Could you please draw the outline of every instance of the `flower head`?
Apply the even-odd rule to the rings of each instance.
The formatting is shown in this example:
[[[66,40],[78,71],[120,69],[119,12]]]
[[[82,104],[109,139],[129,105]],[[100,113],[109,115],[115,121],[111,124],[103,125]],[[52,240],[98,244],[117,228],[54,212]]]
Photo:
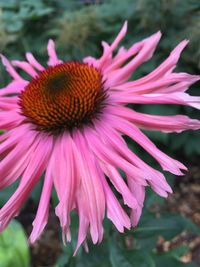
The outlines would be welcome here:
[[[191,96],[185,92],[191,84],[199,80],[200,76],[173,72],[182,50],[187,45],[187,41],[183,41],[175,48],[164,62],[149,74],[136,80],[130,80],[131,74],[144,62],[151,58],[161,36],[159,32],[135,44],[127,49],[121,47],[113,57],[113,53],[126,33],[127,25],[126,22],[111,45],[103,41],[103,55],[98,59],[87,57],[81,62],[63,62],[56,56],[53,40],[49,41],[47,49],[49,56],[48,67],[44,68],[30,53],[25,54],[27,61],[10,61],[1,55],[2,61],[12,79],[11,83],[0,90],[0,128],[5,131],[0,137],[0,188],[7,187],[19,178],[19,187],[0,211],[0,230],[3,230],[13,217],[17,215],[42,174],[44,174],[44,182],[38,209],[33,225],[30,241],[34,242],[42,232],[48,220],[49,204],[53,185],[56,190],[59,202],[56,208],[56,214],[59,218],[63,233],[63,241],[70,241],[70,214],[72,210],[77,212],[79,221],[77,249],[85,240],[90,233],[93,243],[101,242],[103,235],[103,228],[102,224],[105,214],[113,223],[120,232],[137,224],[141,215],[145,194],[145,187],[149,186],[161,196],[166,197],[172,191],[163,174],[150,166],[129,149],[122,135],[130,137],[156,159],[163,169],[177,175],[182,175],[182,170],[187,170],[183,164],[165,154],[154,145],[140,129],[156,130],[164,132],[179,132],[189,129],[200,129],[200,121],[192,119],[182,115],[170,116],[163,116],[144,114],[127,107],[128,103],[137,104],[173,104],[191,106],[200,110],[200,98]],[[109,184],[110,182],[121,195],[124,203],[131,211],[129,216],[116,197]],[[22,69],[30,76],[30,81],[25,80],[17,72],[15,67]],[[125,179],[121,177],[120,170],[124,171]]]

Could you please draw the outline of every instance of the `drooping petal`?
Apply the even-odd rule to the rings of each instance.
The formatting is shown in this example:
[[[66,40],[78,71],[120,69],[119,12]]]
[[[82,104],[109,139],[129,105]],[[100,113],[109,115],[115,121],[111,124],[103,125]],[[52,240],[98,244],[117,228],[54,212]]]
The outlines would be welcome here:
[[[16,146],[12,146],[13,143],[11,138],[8,139],[8,142],[11,141],[12,150],[1,160],[0,165],[0,178],[1,176],[0,184],[0,188],[2,188],[6,186],[8,186],[21,176],[26,168],[37,145],[38,145],[36,139],[35,141],[36,135],[34,132],[29,131],[28,133],[24,131],[17,143]],[[3,145],[6,142],[4,141]]]
[[[15,192],[4,206],[1,208],[0,213],[0,230],[2,231],[7,225],[14,216],[16,216],[35,185],[38,181],[42,173],[46,167],[47,162],[48,162],[52,147],[52,138],[49,138],[42,135],[39,135],[37,138],[39,139],[39,143],[33,154],[29,163],[21,179],[20,184]]]
[[[101,178],[103,186],[106,199],[107,215],[107,217],[111,220],[118,230],[120,232],[124,232],[124,228],[130,229],[130,220],[128,216],[124,210],[122,208],[114,194],[110,188],[106,180],[102,175]]]
[[[74,135],[74,138],[77,149],[77,154],[78,152],[77,158],[79,161],[79,175],[81,178],[81,185],[83,189],[87,203],[88,217],[90,224],[90,231],[93,243],[97,243],[97,241],[101,241],[103,237],[103,230],[102,221],[104,217],[105,209],[105,198],[101,182],[100,180],[95,162],[95,158],[91,151],[88,147],[82,134],[77,131]]]
[[[137,226],[138,223],[141,215],[144,201],[145,195],[145,190],[144,186],[138,184],[132,179],[128,177],[128,182],[130,189],[132,192],[136,197],[138,204],[136,208],[131,210],[131,222],[133,227]]]
[[[56,208],[56,215],[59,217],[61,226],[63,230],[63,237],[70,238],[70,232],[69,228],[70,224],[70,213],[73,208],[75,204],[75,196],[77,185],[77,179],[74,156],[75,157],[73,149],[74,148],[72,139],[69,134],[63,134],[62,138],[58,142],[58,150],[53,152],[54,168],[56,168],[56,172],[54,169],[54,179],[57,192],[58,192],[59,202],[58,206]],[[58,159],[58,152],[60,156]],[[57,165],[57,167],[54,166]],[[69,241],[71,240],[66,240]]]
[[[111,108],[109,109],[111,113],[121,117],[128,121],[133,123],[139,127],[144,128],[142,129],[155,130],[165,132],[175,132],[179,133],[185,130],[191,129],[196,130],[200,129],[200,121],[195,119],[191,119],[188,117],[183,115],[165,116],[153,115],[140,113],[125,107],[120,107],[118,108]]]
[[[101,129],[101,134],[102,132],[107,139],[106,147],[107,146],[115,150],[128,161],[135,166],[144,171],[144,175],[143,180],[148,182],[147,183],[143,182],[142,184],[140,179],[139,185],[144,185],[144,186],[149,184],[154,186],[153,190],[159,188],[161,192],[161,190],[167,192],[164,194],[172,193],[172,189],[171,188],[168,184],[163,174],[158,171],[154,169],[143,161],[135,154],[129,149],[122,138],[115,130],[111,128],[111,124],[107,124],[105,123],[106,119],[105,119],[103,124],[100,125],[99,130]],[[136,178],[129,174],[129,178],[133,179],[133,181],[137,183],[137,179]],[[96,128],[97,130],[98,132],[98,128]],[[127,192],[126,195],[128,196]],[[116,177],[116,172],[115,175]],[[156,192],[158,191],[157,189]]]
[[[39,237],[44,229],[46,225],[48,220],[48,216],[49,210],[50,200],[53,184],[53,180],[51,166],[52,163],[50,159],[50,161],[46,169],[46,173],[44,179],[44,183],[38,207],[36,216],[32,224],[33,226],[33,228],[31,234],[29,238],[30,243],[34,243]]]
[[[182,173],[180,169],[186,170],[186,167],[181,163],[171,158],[162,152],[150,141],[148,137],[143,134],[136,126],[118,117],[113,116],[112,120],[112,124],[115,129],[128,136],[134,140],[158,161],[164,170],[168,171],[177,175],[182,175]]]

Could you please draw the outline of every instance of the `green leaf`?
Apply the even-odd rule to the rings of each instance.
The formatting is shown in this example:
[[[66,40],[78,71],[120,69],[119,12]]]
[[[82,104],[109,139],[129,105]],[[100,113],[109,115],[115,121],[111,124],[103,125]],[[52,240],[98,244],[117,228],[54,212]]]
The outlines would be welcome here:
[[[126,249],[120,248],[113,242],[110,247],[110,261],[112,265],[112,267],[156,267],[156,266],[153,259],[150,254],[146,253],[145,251],[139,250],[131,250],[131,251]]]
[[[26,237],[24,231],[22,227],[17,221],[13,220],[7,228],[0,235],[0,266],[3,267],[29,267],[29,250]]]
[[[152,236],[161,235],[165,237],[166,239],[170,239],[179,234],[184,230],[188,230],[193,232],[196,234],[200,234],[200,229],[194,224],[189,220],[184,217],[179,215],[169,214],[165,214],[163,215],[159,218],[157,218],[151,214],[146,213],[148,214],[144,215],[139,226],[139,227],[134,230],[134,234],[135,238],[148,238]]]
[[[87,253],[83,252],[81,256],[77,261],[76,267],[103,267],[111,267],[111,265],[109,261],[109,257],[108,252],[109,251],[108,246],[108,244],[105,239],[104,242],[99,245],[94,246],[93,243],[89,249],[89,253]]]

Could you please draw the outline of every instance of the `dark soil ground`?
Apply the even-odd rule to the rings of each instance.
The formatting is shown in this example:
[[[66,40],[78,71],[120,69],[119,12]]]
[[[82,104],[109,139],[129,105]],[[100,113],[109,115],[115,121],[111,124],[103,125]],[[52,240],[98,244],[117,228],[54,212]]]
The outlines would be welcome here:
[[[200,159],[199,159],[192,163],[188,166],[189,172],[186,176],[178,178],[175,185],[174,192],[168,199],[164,208],[168,211],[181,214],[189,218],[200,227]],[[50,216],[48,224],[44,232],[39,240],[35,244],[31,246],[31,261],[32,267],[36,267],[53,266],[60,254],[61,254],[62,248],[58,233],[59,233],[59,222],[52,209]],[[170,241],[166,241],[161,237],[158,243],[158,249],[162,251],[167,251],[173,248],[184,244],[188,245],[190,249],[189,253],[188,253],[181,258],[182,261],[187,263],[193,261],[200,267],[200,237],[193,234],[187,232],[183,232],[183,233]],[[25,210],[20,217],[20,220],[25,227],[27,234],[30,234],[31,228],[32,228],[31,223],[34,218],[35,210],[34,206],[29,206],[28,212]]]

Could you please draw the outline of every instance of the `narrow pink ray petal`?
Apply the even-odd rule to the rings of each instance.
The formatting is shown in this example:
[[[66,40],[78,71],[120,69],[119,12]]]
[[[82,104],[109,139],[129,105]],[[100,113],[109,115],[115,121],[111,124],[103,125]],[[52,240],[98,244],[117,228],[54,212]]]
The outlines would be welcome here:
[[[28,82],[24,80],[15,80],[13,81],[5,87],[0,89],[0,96],[8,95],[13,94],[17,94],[21,92],[25,87],[26,85],[27,87]]]
[[[126,20],[122,28],[117,36],[113,42],[110,46],[105,42],[104,41],[102,42],[103,50],[103,54],[101,58],[100,59],[96,59],[90,56],[83,59],[83,62],[98,68],[101,69],[103,69],[107,67],[109,62],[111,63],[112,55],[113,52],[120,42],[124,37],[126,35],[127,29],[127,22]]]
[[[155,192],[162,197],[167,198],[168,197],[168,193],[164,190],[158,186],[156,185],[152,182],[150,183],[151,185],[151,187],[154,191]]]
[[[44,229],[47,223],[48,219],[49,209],[51,194],[53,185],[53,181],[51,167],[51,159],[46,169],[46,175],[45,173],[44,183],[41,195],[37,212],[36,216],[32,224],[33,226],[33,228],[31,234],[29,238],[30,243],[34,243],[39,237]]]
[[[38,74],[32,66],[27,62],[23,61],[13,60],[12,63],[15,67],[17,67],[21,69],[31,76],[31,77],[35,77],[34,78],[38,76]]]
[[[106,45],[106,49],[104,49],[104,51],[103,56],[99,59],[99,63],[98,66],[100,69],[103,68],[104,65],[107,59],[108,58],[113,55],[112,54],[112,53],[116,47],[117,47],[120,42],[124,37],[126,35],[127,29],[127,22],[126,20],[122,28],[117,36],[111,45],[109,49]]]
[[[21,123],[24,119],[19,113],[14,110],[11,110],[7,111],[2,111],[0,114],[0,129],[7,130],[12,129],[16,127],[21,124]]]
[[[1,97],[0,95],[0,111],[9,111],[18,110],[18,98],[16,97],[12,97],[14,101],[7,101],[6,97]],[[9,98],[11,98],[10,96]]]
[[[105,198],[102,186],[95,163],[95,159],[91,151],[88,147],[82,134],[77,131],[74,135],[74,138],[77,149],[77,158],[79,161],[79,175],[81,178],[81,184],[83,188],[85,195],[86,200],[87,198],[88,212],[90,224],[90,231],[93,243],[97,243],[98,240],[102,240],[103,234],[103,230],[102,221],[104,217],[105,209]],[[85,133],[86,136],[89,133]]]
[[[40,142],[39,143],[37,148],[36,148],[31,160],[31,161],[27,167],[22,177],[20,184],[15,192],[4,206],[1,208],[0,213],[0,230],[2,231],[7,225],[13,217],[17,215],[23,204],[39,179],[46,166],[47,162],[48,162],[52,147],[52,138],[48,138],[42,135],[38,136]]]
[[[27,154],[31,155],[29,150],[31,150],[30,146],[31,146],[35,138],[36,134],[33,132],[28,131],[30,132],[24,132],[23,137],[16,145],[17,146],[13,147],[9,154],[2,159],[0,163],[0,178],[1,176],[0,184],[0,188],[5,187],[3,186],[8,185],[13,182],[19,177],[17,176],[11,176],[11,180],[9,180],[9,176],[14,170],[14,174],[17,168],[21,169],[22,168],[20,162],[22,158],[22,163],[27,158],[29,158]],[[26,155],[26,158],[24,158],[24,155]],[[7,140],[10,141],[10,138]],[[23,166],[24,168],[27,166]],[[35,144],[32,145],[35,146]]]
[[[131,214],[131,222],[133,227],[137,226],[138,223],[141,215],[144,201],[145,197],[145,190],[144,186],[138,185],[134,180],[129,177],[127,177],[128,181],[128,184],[133,194],[135,195],[138,202],[138,205],[136,209],[132,209]]]
[[[62,61],[58,59],[55,49],[55,45],[53,40],[50,39],[48,43],[47,49],[49,57],[48,65],[50,66],[54,66],[58,64],[62,63]]]
[[[106,200],[107,213],[107,217],[111,220],[118,230],[120,232],[124,232],[124,228],[130,229],[131,225],[130,223],[130,219],[126,213],[122,208],[107,182],[105,178],[106,177],[101,176],[101,178],[105,194]]]
[[[133,196],[129,189],[122,177],[120,175],[118,171],[112,166],[108,164],[104,164],[102,167],[102,168],[106,175],[111,181],[117,191],[122,195],[124,202],[124,204],[128,205],[130,208],[134,208],[136,204],[136,201],[134,195]]]
[[[148,94],[153,92],[164,93],[183,92],[187,90],[190,85],[194,83],[200,79],[200,76],[196,75],[192,75],[185,73],[172,73],[167,76],[163,77],[162,77],[156,80],[150,81],[146,83],[139,85],[134,85],[134,81],[131,81],[118,86],[116,86],[112,89],[111,87],[111,90],[115,91],[118,90],[123,91],[121,92],[127,91],[132,94]]]
[[[39,71],[42,71],[46,69],[35,59],[35,58],[32,53],[28,52],[27,54],[26,52],[26,57],[28,61],[33,67]]]
[[[87,200],[83,191],[83,187],[81,186],[80,186],[76,196],[77,204],[77,209],[79,218],[79,222],[78,237],[76,248],[73,255],[75,256],[78,250],[81,245],[86,239],[89,226],[89,221],[87,212],[86,207],[87,209]]]
[[[33,156],[34,151],[38,144],[38,143],[36,140],[26,151],[22,150],[21,156],[19,154],[17,161],[14,162],[7,175],[4,173],[0,182],[0,187],[1,189],[8,186],[16,181],[22,175],[26,168],[26,167],[30,161],[32,154]],[[12,149],[16,151],[16,147]],[[26,134],[27,133],[23,134],[26,135]],[[13,158],[9,159],[12,160],[12,159]],[[11,149],[11,151],[10,154],[12,151]],[[9,155],[8,153],[7,155]],[[23,137],[24,139],[24,136]]]
[[[200,109],[200,97],[194,96],[190,96],[189,94],[183,93],[162,94],[155,94],[135,95],[127,93],[123,93],[121,96],[117,95],[111,95],[110,97],[110,101],[114,102],[112,103],[123,104],[133,103],[136,104],[166,104],[181,105],[190,106],[197,109]]]
[[[132,85],[136,86],[139,85],[152,81],[154,81],[172,72],[176,65],[180,57],[181,53],[188,43],[188,41],[186,40],[184,40],[174,48],[174,49],[170,54],[168,58],[159,66],[157,68],[147,75],[139,79],[132,82]]]
[[[74,148],[72,139],[70,135],[68,134],[63,134],[63,135],[59,143],[60,143],[60,149],[59,153],[60,157],[58,159],[57,154],[58,153],[54,153],[55,155],[54,159],[55,164],[56,164],[60,165],[58,166],[59,172],[54,174],[55,175],[54,179],[60,180],[55,183],[56,185],[61,187],[63,189],[58,189],[57,191],[63,193],[60,195],[58,195],[60,201],[57,207],[56,208],[56,215],[59,217],[61,226],[62,227],[64,232],[67,231],[69,235],[70,217],[70,213],[75,203],[75,196],[77,185],[77,177],[76,172],[75,161],[74,159],[75,157],[73,149]],[[55,159],[57,158],[58,160]]]
[[[159,162],[163,169],[177,175],[182,175],[182,173],[180,169],[186,170],[187,168],[181,163],[171,158],[162,152],[150,141],[148,137],[143,134],[137,127],[121,118],[113,116],[112,120],[112,124],[115,129],[128,136],[131,138],[147,151],[150,154]]]
[[[9,131],[1,135],[0,136],[0,140],[3,141],[4,139],[4,142],[0,143],[0,155],[11,148],[12,148],[19,142],[23,139],[24,133],[29,132],[30,129],[28,125],[20,125],[20,126]]]
[[[190,119],[189,117],[182,115],[166,116],[162,116],[146,114],[140,113],[125,107],[118,107],[117,109],[111,107],[110,110],[111,113],[121,117],[128,121],[133,123],[139,127],[144,129],[160,131],[165,132],[175,132],[179,133],[185,130],[191,129],[196,130],[200,129],[200,121],[195,119]]]
[[[145,172],[145,170],[142,170],[137,167],[136,167],[130,163],[119,154],[111,148],[107,148],[106,143],[103,143],[99,136],[97,136],[95,132],[94,133],[92,129],[90,129],[87,134],[86,138],[92,150],[96,156],[98,158],[106,164],[109,164],[115,167],[119,168],[129,175],[135,179],[140,183],[146,186],[145,175],[148,176],[148,173]],[[104,147],[102,150],[102,146]]]
[[[144,62],[150,59],[152,56],[159,41],[161,37],[161,33],[159,32],[155,34],[148,38],[143,41],[143,45],[141,49],[135,57],[128,63],[123,67],[119,69],[109,73],[106,77],[107,79],[107,83],[109,83],[109,87],[111,87],[120,84],[128,79],[137,68],[139,66]]]
[[[171,188],[166,181],[166,180],[163,174],[149,166],[143,161],[135,154],[131,152],[124,141],[119,135],[119,134],[112,129],[109,124],[105,123],[107,119],[104,119],[104,123],[101,123],[99,129],[101,129],[101,135],[102,133],[107,137],[107,141],[106,146],[116,150],[121,156],[135,166],[139,167],[140,169],[144,171],[144,178],[142,179],[146,179],[150,184],[152,183],[157,185],[164,190],[170,193],[172,193],[172,189]],[[136,183],[137,180],[133,177],[129,175]],[[143,183],[142,185],[148,185],[144,183]],[[96,128],[97,130],[98,132],[98,128]],[[141,185],[141,183],[138,184]]]
[[[0,54],[1,59],[3,64],[5,67],[7,71],[11,76],[15,80],[23,81],[22,77],[18,74],[8,59],[4,56]]]

